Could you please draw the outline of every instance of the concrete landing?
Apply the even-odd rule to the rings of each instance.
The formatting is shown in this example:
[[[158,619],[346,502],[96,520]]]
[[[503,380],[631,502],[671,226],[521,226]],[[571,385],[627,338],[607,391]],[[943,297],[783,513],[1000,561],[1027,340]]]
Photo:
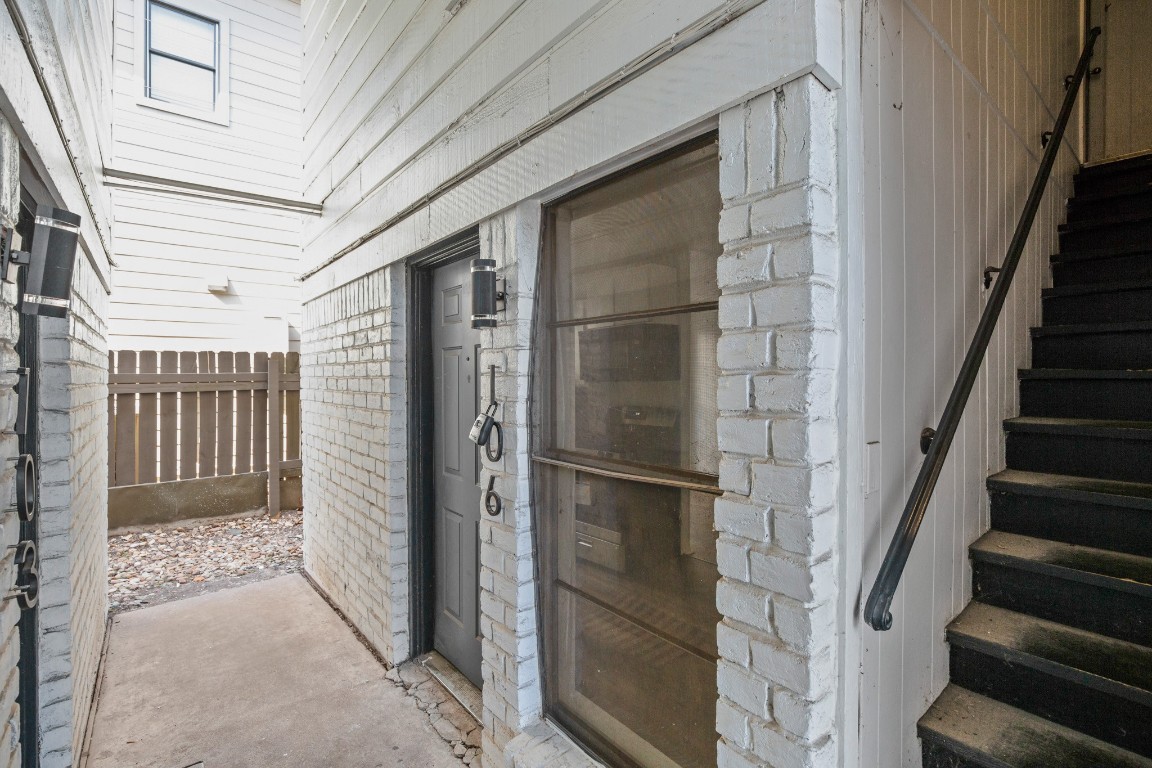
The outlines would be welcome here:
[[[183,768],[203,762],[203,768],[461,768],[460,762],[403,690],[385,678],[385,670],[302,577],[291,575],[119,615],[114,621],[86,768]]]

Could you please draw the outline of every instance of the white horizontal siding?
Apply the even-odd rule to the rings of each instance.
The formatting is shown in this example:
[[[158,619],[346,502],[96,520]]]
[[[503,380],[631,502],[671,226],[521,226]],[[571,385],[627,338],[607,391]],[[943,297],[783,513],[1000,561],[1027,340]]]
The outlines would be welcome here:
[[[228,126],[175,114],[138,104],[140,83],[135,71],[139,60],[135,37],[135,0],[115,0],[114,128],[111,167],[121,170],[282,198],[300,198],[300,150],[301,146],[300,99],[301,35],[299,5],[292,0],[225,0],[229,21],[230,61],[229,69],[230,109]]]
[[[352,245],[373,227],[393,217],[533,125],[540,123],[658,46],[680,38],[692,24],[731,4],[716,0],[578,0],[558,4],[547,0],[494,0],[466,3],[452,16],[439,1],[399,0],[386,4],[305,0],[304,143],[304,183],[307,199],[325,202],[324,216],[307,223],[303,240],[307,270]],[[709,70],[721,80],[737,77],[767,88],[785,64],[806,58],[798,52],[812,43],[810,3],[777,2],[769,6],[787,5],[798,16],[791,37],[768,25],[771,14],[750,13],[732,26],[749,28],[760,22],[763,47],[773,46],[774,65],[749,73],[742,68],[758,66],[741,50]],[[672,109],[693,110],[693,104],[678,104],[661,82],[661,92],[643,98],[649,108],[667,116]],[[695,113],[703,119],[711,107],[701,106]]]
[[[110,321],[110,345],[112,349],[181,350],[286,351],[300,323],[300,286],[296,278],[298,272],[300,215],[249,206],[127,190],[114,190],[117,264]],[[230,292],[221,296],[208,291],[208,284],[229,280]]]
[[[1062,77],[1073,70],[1079,49],[1079,0],[885,0],[866,5],[863,66],[864,221],[865,331],[864,427],[867,441],[880,441],[881,489],[866,499],[862,596],[865,600],[922,460],[918,445],[921,428],[936,425],[988,296],[981,283],[983,267],[1001,263],[1040,159],[1040,133],[1051,128],[1063,94]],[[889,632],[862,631],[861,766],[880,768],[921,765],[915,723],[949,679],[944,627],[969,601],[971,593],[967,546],[989,527],[986,477],[1004,466],[1001,420],[1018,412],[1016,369],[1029,366],[1028,328],[1039,323],[1040,294],[1076,162],[1076,128],[1060,156],[1007,303],[892,607],[895,623]]]

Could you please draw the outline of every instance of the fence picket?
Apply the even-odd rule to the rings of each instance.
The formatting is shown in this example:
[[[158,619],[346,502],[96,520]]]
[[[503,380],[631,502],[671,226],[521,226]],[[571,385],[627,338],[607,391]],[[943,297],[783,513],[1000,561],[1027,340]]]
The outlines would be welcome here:
[[[179,398],[180,422],[180,460],[179,475],[180,479],[192,479],[197,477],[198,436],[198,394],[181,391]],[[180,357],[180,373],[198,373],[198,355],[194,352],[181,352]]]
[[[253,391],[253,409],[254,415],[253,434],[254,456],[252,471],[259,472],[267,470],[268,464],[267,420],[268,408],[268,396],[266,389]],[[253,359],[253,371],[267,375],[269,368],[269,357],[267,353],[255,353]]]
[[[235,473],[240,474],[251,472],[252,462],[252,392],[248,390],[238,390],[235,395],[236,401],[236,416]],[[235,364],[237,373],[251,373],[251,355],[246,352],[236,353]]]
[[[295,387],[286,386],[284,395],[285,403],[285,426],[286,446],[284,456],[285,460],[300,460],[300,393],[299,384],[295,383]],[[298,383],[300,368],[300,357],[298,352],[291,352],[286,355],[285,362],[285,374],[295,377]]]
[[[144,393],[139,395],[137,407],[139,415],[138,426],[138,456],[136,472],[136,482],[144,484],[157,482],[157,394]],[[153,351],[141,351],[138,358],[139,372],[144,374],[157,372],[157,353]]]
[[[116,458],[115,481],[117,485],[128,485],[136,483],[136,394],[118,394],[116,408],[118,416],[116,424]],[[118,372],[136,372],[136,351],[119,351],[116,368]]]
[[[217,441],[216,458],[217,464],[216,475],[233,475],[233,452],[235,437],[233,429],[234,407],[234,391],[221,389],[217,393]],[[219,373],[230,374],[234,372],[234,352],[225,351],[218,353],[217,368]]]
[[[179,443],[177,430],[178,426],[178,394],[174,392],[164,392],[159,395],[159,445],[160,471],[159,480],[164,482],[177,480],[177,450]],[[161,352],[160,359],[160,372],[174,374],[178,372],[178,356],[176,352]]]
[[[198,477],[212,477],[216,473],[216,391],[200,391],[199,396],[199,440]],[[216,373],[216,356],[214,352],[201,352],[197,354],[200,373]]]
[[[109,394],[107,406],[108,418],[108,425],[107,432],[109,441],[108,480],[109,487],[117,486],[116,477],[116,439],[117,435],[116,426],[116,395]],[[116,352],[110,351],[108,355],[108,367],[110,374],[116,370]]]
[[[280,387],[280,379],[284,366],[284,353],[273,353],[268,364],[268,406],[267,410],[268,432],[268,510],[274,515],[280,515],[280,490],[279,485],[282,448],[283,405]]]

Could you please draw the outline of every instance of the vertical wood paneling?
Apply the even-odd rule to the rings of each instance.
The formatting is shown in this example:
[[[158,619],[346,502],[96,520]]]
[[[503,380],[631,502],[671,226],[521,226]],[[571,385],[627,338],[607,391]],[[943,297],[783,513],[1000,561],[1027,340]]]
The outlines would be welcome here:
[[[1078,53],[1079,4],[1074,0],[1046,4],[957,0],[880,0],[866,6],[863,59],[863,187],[875,198],[864,201],[865,365],[865,438],[881,442],[882,488],[865,499],[864,589],[870,586],[922,460],[917,443],[921,428],[936,425],[986,301],[980,274],[986,265],[1000,265],[1038,163],[1040,131],[1049,130],[1063,93],[1062,79]],[[1029,328],[1038,323],[1040,291],[1047,281],[1047,264],[1076,161],[1070,149],[1061,155],[1017,277],[893,605],[896,624],[886,634],[863,630],[860,764],[872,768],[920,765],[915,722],[948,681],[944,626],[968,601],[971,590],[967,546],[988,527],[987,475],[1003,467],[1002,419],[1015,413],[1018,401],[1015,371],[1029,364]],[[1067,147],[1076,147],[1075,130]]]

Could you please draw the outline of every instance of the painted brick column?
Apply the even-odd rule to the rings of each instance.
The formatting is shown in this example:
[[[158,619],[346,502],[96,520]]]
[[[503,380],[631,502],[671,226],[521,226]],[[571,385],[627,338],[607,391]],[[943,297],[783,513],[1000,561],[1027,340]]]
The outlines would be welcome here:
[[[718,627],[718,765],[723,768],[834,766],[838,749],[832,734],[836,709],[836,659],[838,439],[835,384],[838,355],[836,188],[836,104],[834,95],[809,74],[720,115],[723,208],[720,229],[724,252],[718,263],[721,335],[717,351],[721,374],[718,391],[722,497],[715,504],[720,576],[716,601],[723,618]]]
[[[539,244],[540,207],[529,202],[483,223],[480,228],[481,256],[496,260],[498,273],[506,279],[507,307],[496,328],[482,332],[482,399],[487,403],[489,365],[497,365],[497,397],[501,404],[496,416],[504,429],[504,454],[499,462],[483,461],[482,487],[486,488],[491,477],[495,477],[495,489],[503,499],[503,514],[496,519],[482,512],[481,533],[481,629],[483,637],[484,761],[490,767],[503,764],[505,748],[514,737],[541,717],[540,666],[537,649],[537,614],[530,495],[528,406],[531,338]]]

